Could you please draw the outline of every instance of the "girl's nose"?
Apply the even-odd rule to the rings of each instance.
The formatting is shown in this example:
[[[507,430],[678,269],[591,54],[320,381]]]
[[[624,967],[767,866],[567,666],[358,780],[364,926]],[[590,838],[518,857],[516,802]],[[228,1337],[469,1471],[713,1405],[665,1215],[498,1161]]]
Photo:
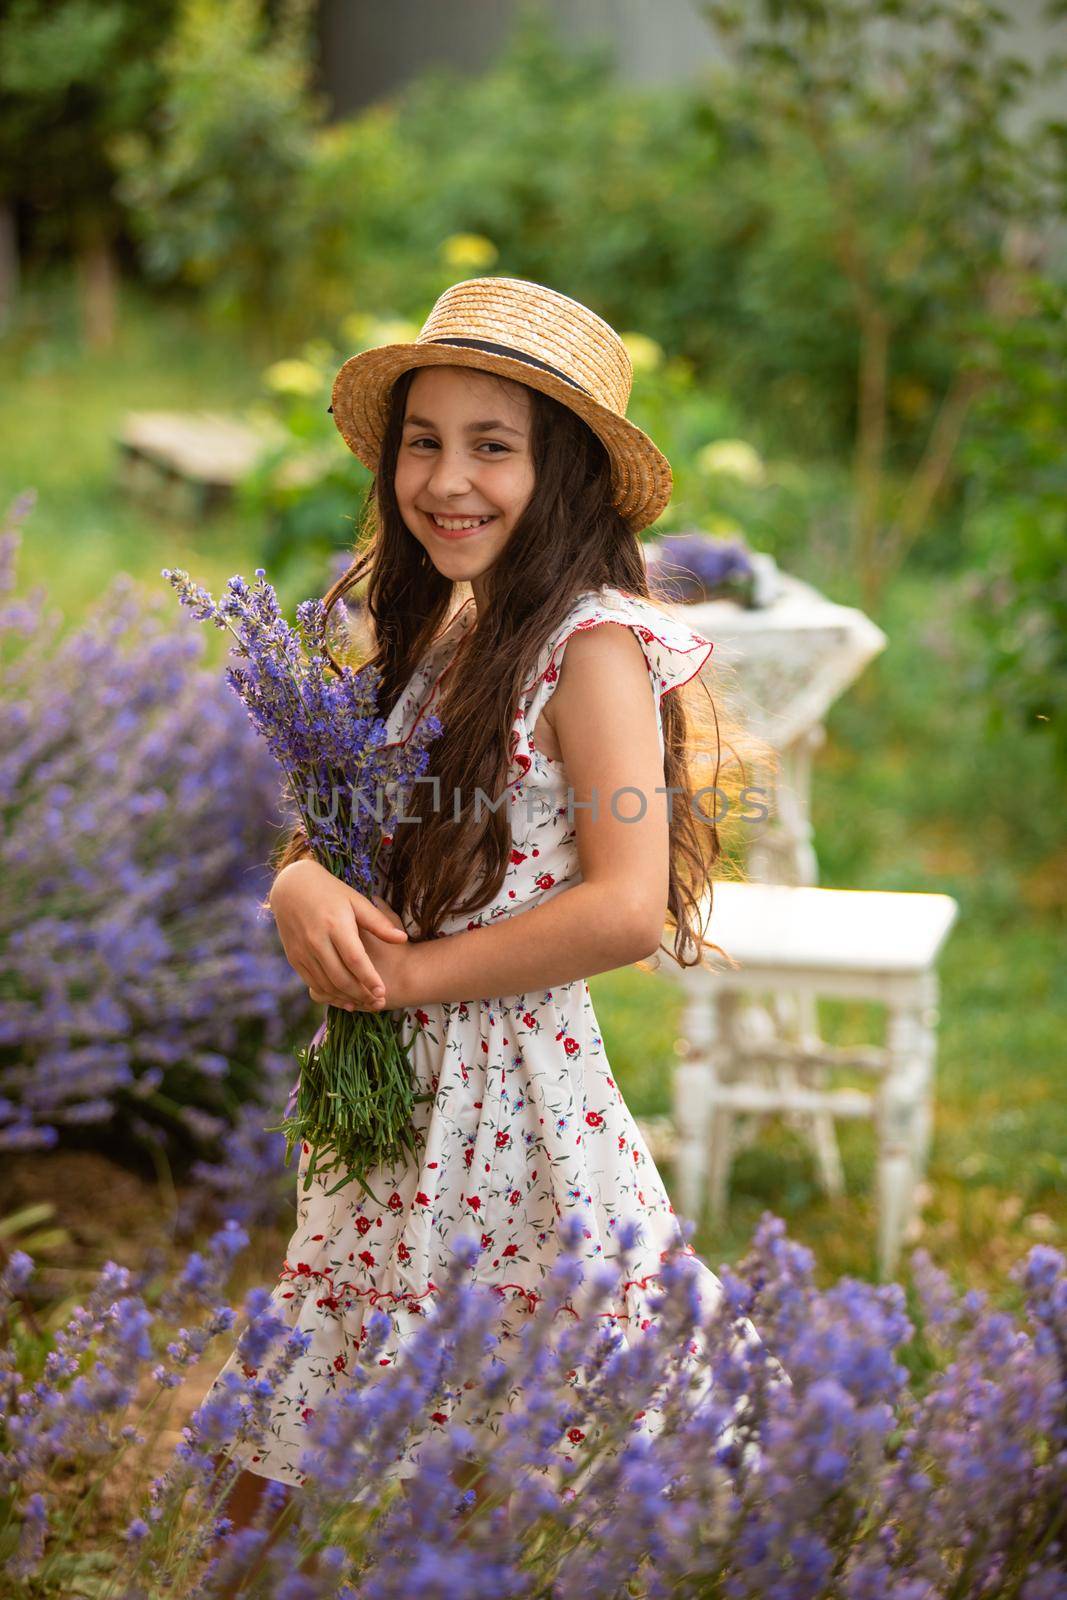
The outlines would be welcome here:
[[[431,493],[443,503],[449,494],[461,494],[469,487],[471,480],[469,469],[461,456],[451,456],[443,450],[437,454],[428,482]]]

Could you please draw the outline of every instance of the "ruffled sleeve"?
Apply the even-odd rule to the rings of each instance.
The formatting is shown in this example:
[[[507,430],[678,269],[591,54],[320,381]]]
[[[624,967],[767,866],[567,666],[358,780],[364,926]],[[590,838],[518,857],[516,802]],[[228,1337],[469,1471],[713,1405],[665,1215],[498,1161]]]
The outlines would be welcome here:
[[[660,749],[664,750],[661,704],[663,695],[696,677],[710,658],[714,645],[680,619],[647,600],[612,588],[604,588],[581,597],[564,622],[543,649],[530,682],[524,688],[512,736],[512,761],[520,775],[540,766],[557,769],[561,765],[543,756],[533,743],[533,732],[541,713],[558,684],[567,640],[576,632],[611,622],[630,626],[641,645],[655,693]]]

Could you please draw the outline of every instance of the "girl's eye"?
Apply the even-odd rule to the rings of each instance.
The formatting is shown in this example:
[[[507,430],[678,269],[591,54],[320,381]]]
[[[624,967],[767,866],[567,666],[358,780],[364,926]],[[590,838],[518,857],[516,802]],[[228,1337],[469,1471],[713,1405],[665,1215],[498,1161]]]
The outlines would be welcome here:
[[[509,449],[498,441],[492,440],[487,440],[482,443],[492,446],[494,450],[499,450],[505,453],[510,453]],[[411,441],[413,447],[425,443],[434,443],[434,441],[428,437],[425,437]]]

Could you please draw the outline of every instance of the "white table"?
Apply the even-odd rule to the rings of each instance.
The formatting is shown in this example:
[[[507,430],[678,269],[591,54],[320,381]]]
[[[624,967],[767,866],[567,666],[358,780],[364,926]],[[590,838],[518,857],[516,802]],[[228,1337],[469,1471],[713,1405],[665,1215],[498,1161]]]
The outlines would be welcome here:
[[[831,706],[889,641],[881,629],[859,609],[834,603],[811,585],[787,573],[779,571],[780,593],[768,606],[749,609],[730,599],[671,605],[672,612],[716,646],[701,676],[733,719],[748,726],[773,748],[781,764],[776,772],[758,777],[770,791],[768,820],[753,826],[746,865],[748,874],[755,881],[812,886],[818,881],[818,864],[812,842],[810,806],[812,756],[825,739],[824,720]]]
[[[807,582],[778,569],[776,598],[763,607],[749,608],[726,598],[668,608],[716,646],[700,678],[733,721],[752,730],[770,746],[777,768],[756,772],[750,782],[767,790],[768,817],[749,826],[745,872],[752,883],[813,886],[819,881],[811,817],[811,759],[825,739],[824,719],[833,705],[888,643],[885,633],[859,609],[835,603]],[[771,985],[765,1005],[753,996],[738,997],[731,1013],[740,1034],[775,1043],[774,1049],[796,1052],[818,1040],[817,995]],[[820,1168],[834,1193],[840,1189],[840,1165],[831,1115],[823,1112],[812,1117],[809,1134]],[[659,1119],[657,1150],[684,1165],[675,1116]],[[689,1051],[700,1048],[700,1009],[691,999],[683,1029]],[[788,1060],[775,1066],[782,1087],[800,1092],[800,1082]],[[703,935],[719,942],[714,916]],[[651,970],[660,970],[664,958],[654,957]]]

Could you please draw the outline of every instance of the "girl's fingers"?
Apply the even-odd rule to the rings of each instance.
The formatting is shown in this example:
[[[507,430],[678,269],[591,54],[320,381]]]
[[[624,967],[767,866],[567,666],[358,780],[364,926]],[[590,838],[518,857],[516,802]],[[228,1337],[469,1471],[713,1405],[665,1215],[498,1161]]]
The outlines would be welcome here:
[[[358,946],[360,969],[355,974],[327,934],[325,944],[302,943],[300,949],[285,953],[290,964],[303,980],[320,995],[337,996],[342,1003],[355,1001],[369,1005],[385,987],[362,947]]]
[[[349,996],[332,993],[325,993],[310,988],[309,993],[311,999],[315,1002],[352,1012],[370,1012],[384,1009],[384,999],[372,1003],[365,1001],[354,1001]]]
[[[301,954],[298,962],[290,961],[300,977],[308,986],[312,998],[316,999],[317,995],[332,991],[334,986],[328,979],[321,965],[311,952]]]
[[[390,937],[397,931],[403,932],[406,938],[406,930],[400,917],[387,903],[381,895],[375,895],[371,897],[372,903],[381,913],[385,921],[384,928],[376,918],[371,930],[383,937]]]
[[[331,973],[321,955],[310,949],[302,953],[299,963],[294,968],[308,986],[311,999],[317,1003],[325,1003],[346,1008],[356,1004],[369,1006],[373,997],[361,987],[358,992],[351,992],[351,981],[349,973]]]
[[[342,946],[332,934],[328,949],[319,953],[319,961],[328,979],[327,987],[352,999],[370,1004],[385,993],[384,983],[361,944],[347,940]]]

